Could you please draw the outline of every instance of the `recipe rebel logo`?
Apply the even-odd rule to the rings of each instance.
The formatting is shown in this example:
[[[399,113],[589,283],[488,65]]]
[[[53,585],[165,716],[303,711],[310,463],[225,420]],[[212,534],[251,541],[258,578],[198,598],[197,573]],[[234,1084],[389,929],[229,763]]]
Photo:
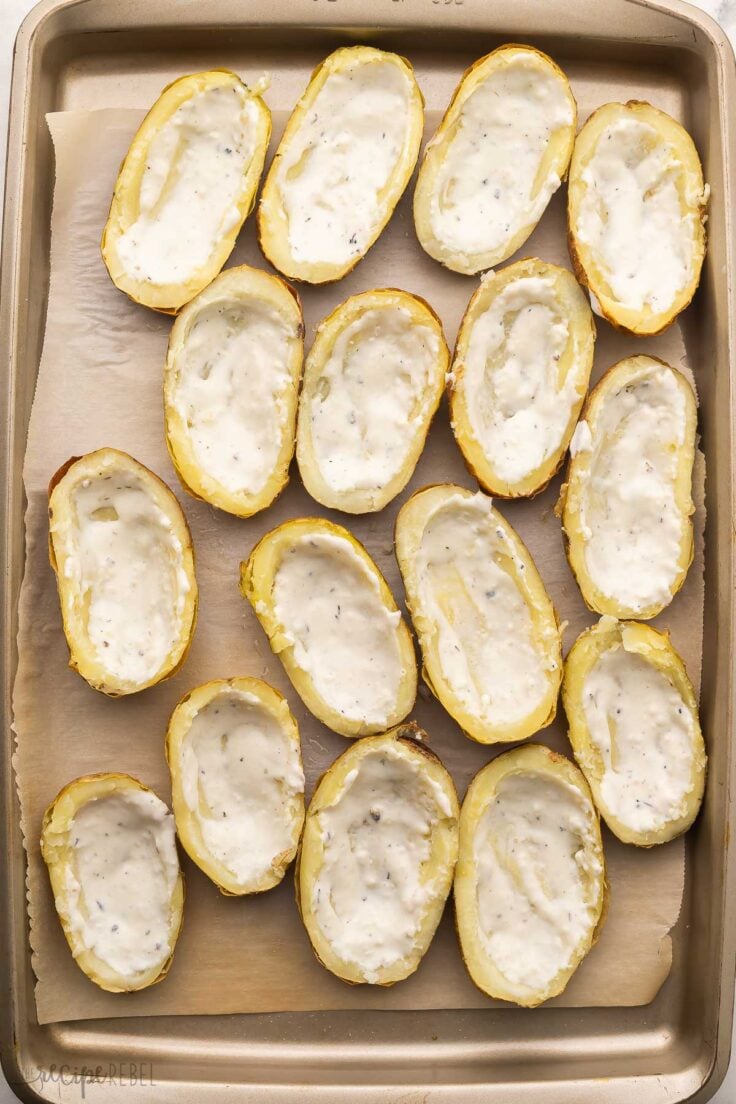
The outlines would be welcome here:
[[[22,1085],[36,1088],[41,1094],[45,1085],[78,1086],[80,1093],[79,1099],[86,1100],[88,1090],[95,1085],[107,1085],[125,1088],[151,1087],[155,1085],[152,1062],[110,1062],[93,1066],[83,1065],[79,1066],[66,1063],[51,1063],[48,1067],[42,1066],[30,1067],[28,1071],[21,1071],[21,1077],[8,1082],[11,1087]]]

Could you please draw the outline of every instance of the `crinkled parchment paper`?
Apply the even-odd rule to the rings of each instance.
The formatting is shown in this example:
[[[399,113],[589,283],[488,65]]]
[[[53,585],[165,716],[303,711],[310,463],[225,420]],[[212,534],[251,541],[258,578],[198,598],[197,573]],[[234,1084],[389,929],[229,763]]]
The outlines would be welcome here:
[[[236,520],[184,495],[171,468],[163,437],[161,382],[170,319],[136,306],[110,284],[100,256],[99,242],[117,170],[142,113],[128,110],[58,113],[49,117],[57,164],[52,230],[52,263],[47,325],[24,471],[28,499],[26,572],[20,601],[19,666],[14,698],[17,745],[15,760],[28,856],[28,889],[38,1017],[41,1022],[113,1016],[362,1008],[408,1009],[482,1007],[492,1004],[467,980],[449,911],[416,975],[389,990],[345,986],[316,963],[296,911],[291,873],[278,889],[251,899],[226,898],[186,859],[187,895],[183,930],[168,979],[148,991],[123,997],[104,993],[87,980],[72,960],[59,925],[38,843],[42,812],[65,782],[90,771],[128,771],[171,800],[162,744],[168,716],[181,695],[206,679],[246,674],[263,676],[285,693],[301,727],[309,795],[319,775],[348,744],[309,716],[266,644],[262,631],[238,591],[238,566],[262,533],[292,515],[329,513],[308,498],[295,471],[288,490],[272,508],[250,521]],[[67,458],[103,446],[125,449],[166,479],[183,504],[194,537],[201,596],[199,624],[188,661],[176,678],[132,698],[113,701],[92,690],[69,668],[53,576],[47,560],[46,489],[51,475]],[[611,891],[610,912],[600,940],[557,1003],[570,1006],[637,1005],[651,1000],[670,970],[670,930],[680,912],[685,857],[681,840],[647,852],[625,847],[605,834]],[[411,224],[410,199],[406,198],[379,242],[351,276],[332,287],[302,290],[308,343],[316,323],[349,294],[376,286],[397,286],[424,295],[440,314],[450,343],[476,281],[447,272],[420,251]],[[527,542],[566,627],[565,646],[591,621],[565,561],[559,523],[552,512],[560,485],[558,479],[546,493],[527,503],[501,504],[501,509]],[[454,481],[473,487],[453,440],[443,404],[408,491],[379,515],[346,520],[380,565],[398,598],[403,593],[391,548],[396,510],[411,491],[429,482]],[[698,481],[697,554],[684,588],[657,623],[669,629],[695,683],[699,682],[702,626],[702,467]],[[496,753],[470,742],[423,688],[413,715],[428,731],[432,746],[451,770],[461,795],[474,772]],[[596,357],[596,376],[621,356],[648,350],[681,367],[685,351],[677,326],[659,338],[644,341],[623,337],[601,322]],[[563,195],[559,193],[523,253],[566,264]],[[229,263],[264,265],[250,220]],[[560,717],[539,739],[569,753]],[[278,136],[284,115],[274,116]]]

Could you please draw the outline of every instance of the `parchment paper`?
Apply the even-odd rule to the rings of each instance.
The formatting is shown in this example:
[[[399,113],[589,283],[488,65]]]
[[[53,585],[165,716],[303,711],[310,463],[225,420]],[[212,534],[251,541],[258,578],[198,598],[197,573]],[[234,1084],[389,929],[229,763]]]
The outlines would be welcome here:
[[[248,522],[232,518],[184,495],[170,465],[163,437],[161,378],[170,320],[129,302],[108,280],[100,255],[99,241],[118,167],[143,112],[106,110],[50,115],[57,170],[52,226],[52,260],[47,325],[24,471],[28,500],[26,573],[20,600],[19,667],[15,688],[16,766],[28,860],[28,892],[38,1021],[138,1015],[364,1008],[406,1009],[482,1007],[494,1004],[475,989],[464,973],[449,910],[416,976],[388,990],[346,986],[317,965],[296,911],[291,874],[278,889],[251,899],[225,898],[186,857],[187,895],[183,930],[168,979],[146,992],[122,996],[108,995],[89,982],[72,960],[56,916],[38,841],[42,812],[62,786],[77,775],[102,770],[129,771],[171,801],[162,743],[168,717],[179,696],[206,679],[246,674],[263,676],[285,693],[300,724],[309,797],[317,777],[348,744],[311,718],[272,655],[257,621],[238,593],[238,567],[261,534],[286,518],[306,513],[332,516],[352,529],[378,562],[399,600],[404,595],[391,547],[395,512],[411,491],[429,482],[454,481],[473,487],[450,432],[446,407],[442,405],[411,485],[380,515],[346,519],[323,509],[306,496],[295,469],[288,490],[272,508]],[[132,698],[113,701],[94,691],[68,667],[55,586],[47,557],[46,490],[50,476],[67,458],[105,445],[127,450],[165,479],[182,502],[192,530],[200,589],[200,618],[190,657],[176,678]],[[682,840],[647,852],[624,847],[606,833],[605,846],[611,888],[610,911],[600,940],[557,1003],[570,1006],[637,1005],[652,1000],[672,966],[669,931],[678,917],[683,889],[684,855]],[[378,286],[398,286],[425,296],[441,316],[449,343],[477,280],[449,274],[421,252],[412,229],[410,200],[406,197],[380,241],[350,277],[327,289],[302,289],[308,343],[318,320],[351,293]],[[559,523],[553,513],[560,479],[530,503],[501,504],[502,511],[526,540],[566,627],[565,649],[593,617],[586,611],[564,557]],[[656,623],[669,629],[695,683],[699,684],[702,628],[702,465],[698,473],[697,553],[684,588]],[[432,746],[451,770],[461,797],[471,776],[496,753],[467,739],[423,687],[413,715],[427,729]],[[625,338],[600,322],[594,379],[619,357],[645,350],[683,367],[684,345],[677,327],[655,340]],[[567,265],[564,241],[564,197],[559,193],[523,253]],[[258,251],[251,219],[230,261],[267,267]],[[538,738],[569,753],[561,717]],[[277,139],[286,116],[275,114],[274,131]],[[436,126],[437,114],[428,113],[428,132]]]

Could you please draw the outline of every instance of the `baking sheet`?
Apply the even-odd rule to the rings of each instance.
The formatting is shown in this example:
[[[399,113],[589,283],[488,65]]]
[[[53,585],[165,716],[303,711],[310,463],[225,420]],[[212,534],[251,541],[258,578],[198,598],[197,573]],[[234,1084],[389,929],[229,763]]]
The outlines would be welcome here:
[[[309,716],[270,651],[254,616],[237,592],[238,566],[261,534],[288,517],[306,513],[345,518],[320,508],[302,489],[295,471],[288,491],[264,515],[245,521],[228,517],[180,492],[163,441],[161,372],[171,321],[130,303],[109,282],[99,254],[99,240],[118,166],[143,112],[110,110],[50,115],[57,170],[52,231],[52,264],[45,344],[31,420],[24,475],[28,499],[26,576],[20,599],[19,665],[14,697],[17,739],[16,766],[27,849],[31,937],[39,1022],[132,1015],[364,1008],[464,1008],[496,1005],[477,991],[465,976],[448,914],[416,976],[388,991],[346,987],[316,964],[296,912],[290,875],[279,889],[250,900],[225,899],[188,860],[184,927],[168,979],[147,992],[119,997],[99,991],[74,965],[58,923],[37,842],[42,811],[64,783],[88,771],[116,769],[134,773],[168,801],[170,792],[162,745],[168,715],[181,694],[208,678],[260,674],[285,692],[301,726],[308,789],[347,743]],[[94,692],[66,666],[67,654],[46,547],[46,488],[50,476],[68,457],[105,445],[126,449],[164,478],[180,496],[196,547],[201,600],[199,625],[187,664],[173,680],[131,699],[110,700]],[[645,852],[624,847],[605,834],[612,903],[601,939],[557,1003],[576,1006],[644,1004],[653,998],[672,965],[669,930],[679,915],[684,873],[683,841]],[[302,290],[308,341],[316,323],[347,295],[375,286],[399,285],[427,297],[443,320],[449,343],[477,280],[447,273],[422,253],[412,231],[410,198],[405,198],[379,243],[351,276],[330,288]],[[527,542],[562,618],[568,622],[564,646],[591,620],[564,559],[560,529],[553,512],[560,480],[533,502],[500,505]],[[429,482],[453,480],[472,487],[452,437],[443,405],[410,487],[380,515],[346,520],[382,568],[398,599],[402,592],[390,541],[395,513],[411,491]],[[701,467],[696,558],[683,590],[655,624],[668,628],[698,686],[702,635],[702,471]],[[413,714],[452,773],[461,795],[470,778],[494,753],[467,740],[424,689]],[[656,339],[628,339],[600,323],[594,379],[619,357],[646,350],[682,368],[685,349],[677,326]],[[563,194],[558,194],[523,253],[566,264]],[[249,222],[229,263],[264,265]],[[569,753],[560,719],[539,738]],[[438,116],[428,111],[427,129],[431,134]],[[286,117],[274,114],[276,138]]]

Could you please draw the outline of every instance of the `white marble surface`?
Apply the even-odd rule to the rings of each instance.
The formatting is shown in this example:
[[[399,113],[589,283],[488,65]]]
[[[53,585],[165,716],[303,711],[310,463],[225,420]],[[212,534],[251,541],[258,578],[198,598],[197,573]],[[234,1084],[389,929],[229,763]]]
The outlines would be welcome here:
[[[33,0],[0,0],[0,179],[4,179],[6,148],[6,124],[8,109],[9,89],[13,44],[17,28],[26,14],[33,6]],[[697,0],[698,5],[719,21],[731,38],[736,47],[736,0]],[[736,1104],[736,1061],[734,1061],[722,1086],[713,1100],[713,1104]],[[0,1104],[14,1104],[16,1097],[6,1082],[0,1069]],[[736,1054],[736,1031],[733,1048]],[[0,194],[0,213],[2,209],[2,198]]]

